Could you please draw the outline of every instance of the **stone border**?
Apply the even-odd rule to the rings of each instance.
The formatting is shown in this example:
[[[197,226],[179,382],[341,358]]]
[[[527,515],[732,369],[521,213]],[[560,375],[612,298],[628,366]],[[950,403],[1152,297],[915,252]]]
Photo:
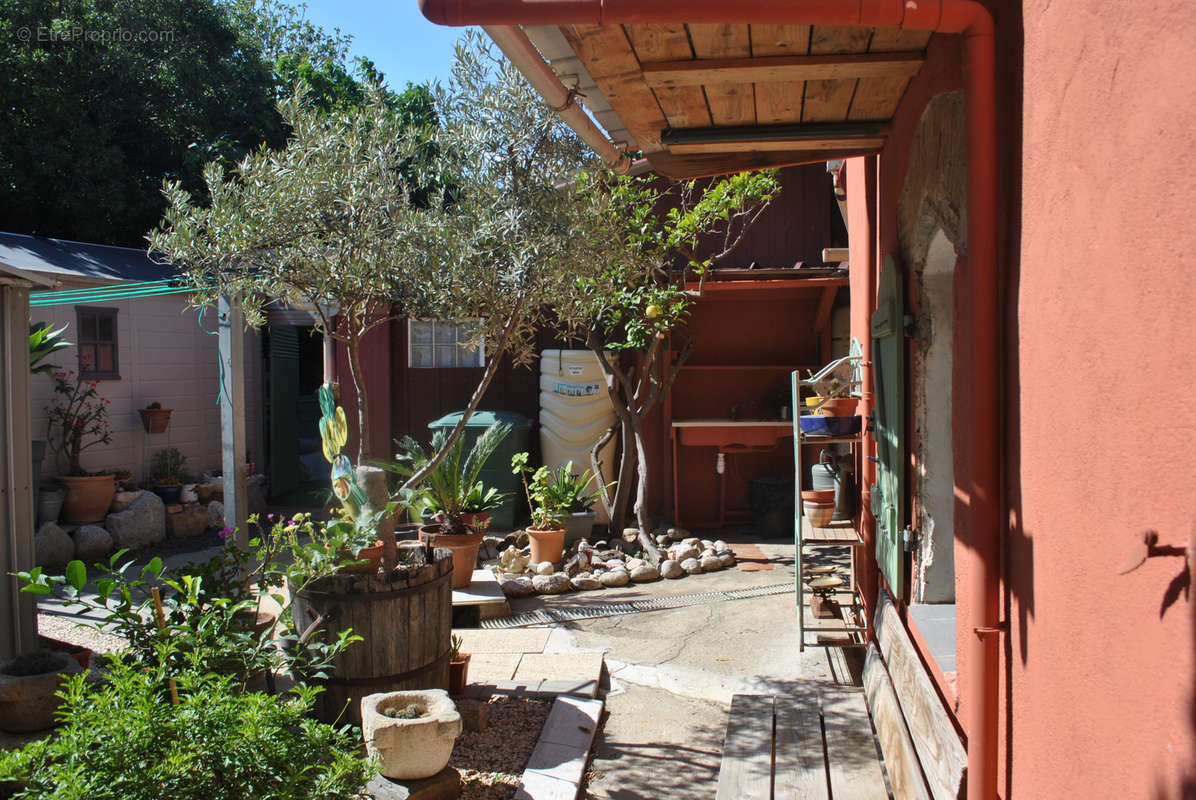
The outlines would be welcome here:
[[[522,776],[513,800],[576,800],[581,788],[600,724],[605,701],[596,698],[590,699],[561,695],[555,700]]]

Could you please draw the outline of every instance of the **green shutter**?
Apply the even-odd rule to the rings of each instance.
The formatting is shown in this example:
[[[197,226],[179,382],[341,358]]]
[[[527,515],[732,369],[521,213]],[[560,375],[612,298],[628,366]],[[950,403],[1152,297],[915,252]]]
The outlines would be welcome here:
[[[903,330],[904,311],[902,277],[892,257],[886,257],[880,278],[877,308],[871,318],[871,328],[875,407],[874,427],[878,462],[875,483],[872,488],[871,506],[876,522],[878,564],[895,597],[903,594],[904,562],[902,535],[905,514],[904,503],[905,453],[904,358],[905,352]]]
[[[299,386],[299,355],[298,328],[290,325],[271,325],[269,331],[269,471],[271,496],[276,498],[296,489],[300,483],[299,440],[297,405]],[[314,431],[309,431],[306,436],[319,435]]]

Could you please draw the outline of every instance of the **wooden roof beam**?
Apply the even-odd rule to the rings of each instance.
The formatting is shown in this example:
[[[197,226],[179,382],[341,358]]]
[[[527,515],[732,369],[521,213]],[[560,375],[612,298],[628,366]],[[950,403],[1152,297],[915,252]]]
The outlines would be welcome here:
[[[670,151],[677,154],[762,151],[820,151],[840,149],[869,152],[878,151],[884,145],[886,125],[880,122],[849,122],[845,123],[817,123],[670,129],[662,131],[660,138],[662,145]]]
[[[786,56],[722,59],[703,59],[646,63],[642,65],[644,79],[652,89],[673,89],[678,87],[743,83],[801,82],[811,80],[836,80],[862,78],[911,78],[919,71],[924,59],[923,52]]]

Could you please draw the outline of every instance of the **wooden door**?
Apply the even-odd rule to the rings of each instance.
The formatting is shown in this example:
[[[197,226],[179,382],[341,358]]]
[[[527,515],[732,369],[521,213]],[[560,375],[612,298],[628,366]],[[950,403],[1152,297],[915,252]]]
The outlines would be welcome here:
[[[298,488],[301,479],[297,403],[299,392],[299,351],[298,328],[292,325],[271,325],[269,332],[268,368],[269,372],[269,458],[268,471],[271,497],[277,498]]]

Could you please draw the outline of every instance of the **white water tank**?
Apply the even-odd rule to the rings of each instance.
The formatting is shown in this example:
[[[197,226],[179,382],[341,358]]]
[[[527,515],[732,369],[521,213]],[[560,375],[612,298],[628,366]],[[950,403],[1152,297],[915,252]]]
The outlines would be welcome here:
[[[540,446],[543,463],[553,469],[571,460],[577,473],[591,468],[591,448],[615,420],[615,413],[605,386],[603,373],[596,355],[589,350],[565,350],[552,349],[541,352],[540,403]],[[617,466],[614,462],[616,436],[600,453],[603,469],[602,484],[611,483]],[[595,504],[596,522],[604,523],[609,520],[600,502]],[[596,481],[590,485],[595,489],[599,487]]]

